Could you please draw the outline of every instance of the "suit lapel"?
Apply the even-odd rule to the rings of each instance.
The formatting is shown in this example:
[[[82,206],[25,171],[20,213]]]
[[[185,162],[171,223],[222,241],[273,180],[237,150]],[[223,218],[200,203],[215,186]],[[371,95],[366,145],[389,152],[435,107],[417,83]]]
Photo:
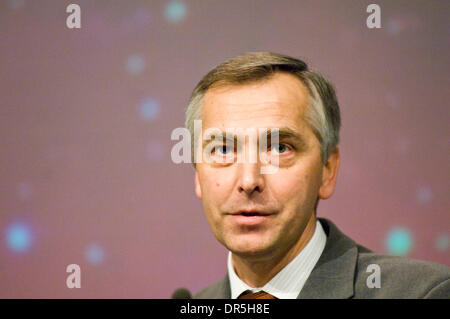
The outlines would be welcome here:
[[[343,299],[352,297],[354,293],[354,278],[358,254],[357,247],[354,241],[345,235],[330,221],[326,219],[318,218],[327,234],[327,240],[326,245],[322,254],[297,298],[302,299],[322,298],[329,299]]]
[[[217,283],[217,289],[214,290],[216,294],[216,295],[211,298],[218,299],[231,299],[231,291],[229,279],[228,274],[228,272],[223,279],[218,282]]]

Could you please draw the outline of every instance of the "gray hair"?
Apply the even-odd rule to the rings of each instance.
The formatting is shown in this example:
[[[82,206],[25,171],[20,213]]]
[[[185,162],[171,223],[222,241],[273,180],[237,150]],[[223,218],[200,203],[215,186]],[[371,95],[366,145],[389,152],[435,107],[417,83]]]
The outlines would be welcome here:
[[[192,92],[186,112],[186,119],[185,124],[191,135],[191,153],[194,157],[194,121],[202,118],[202,100],[208,89],[223,85],[242,84],[259,81],[270,78],[277,72],[285,72],[296,76],[306,87],[310,95],[310,102],[305,114],[307,122],[320,142],[322,161],[325,164],[330,154],[339,143],[339,131],[341,123],[339,107],[334,88],[330,82],[317,72],[310,70],[305,62],[288,56],[269,52],[254,52],[232,58],[217,66],[203,77]]]

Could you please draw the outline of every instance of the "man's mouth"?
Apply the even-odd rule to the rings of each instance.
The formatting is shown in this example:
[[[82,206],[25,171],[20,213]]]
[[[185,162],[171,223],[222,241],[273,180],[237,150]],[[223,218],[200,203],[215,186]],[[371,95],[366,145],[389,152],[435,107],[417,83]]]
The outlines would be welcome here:
[[[249,216],[257,216],[262,215],[258,212],[243,212],[238,215]]]
[[[251,217],[252,216],[268,216],[273,214],[273,213],[265,211],[259,210],[241,210],[230,213],[229,215],[239,215]]]
[[[251,210],[240,210],[242,211],[237,211],[230,214],[227,214],[234,219],[232,220],[238,224],[251,226],[252,225],[256,225],[264,222],[274,215],[273,213],[263,211]]]

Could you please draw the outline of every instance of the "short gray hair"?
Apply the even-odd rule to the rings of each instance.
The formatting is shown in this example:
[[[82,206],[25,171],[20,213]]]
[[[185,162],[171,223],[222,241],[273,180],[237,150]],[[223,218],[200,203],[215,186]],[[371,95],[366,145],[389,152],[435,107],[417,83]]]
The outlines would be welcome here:
[[[202,118],[202,100],[207,91],[211,88],[224,85],[243,84],[259,81],[270,78],[277,72],[285,72],[296,76],[308,89],[310,96],[310,100],[305,119],[320,142],[322,160],[325,164],[330,154],[339,143],[339,132],[341,123],[339,107],[334,88],[330,82],[317,72],[310,70],[305,62],[288,56],[269,52],[254,52],[232,58],[219,65],[205,75],[192,92],[186,112],[186,119],[185,124],[191,135],[191,153],[194,157],[194,121]]]

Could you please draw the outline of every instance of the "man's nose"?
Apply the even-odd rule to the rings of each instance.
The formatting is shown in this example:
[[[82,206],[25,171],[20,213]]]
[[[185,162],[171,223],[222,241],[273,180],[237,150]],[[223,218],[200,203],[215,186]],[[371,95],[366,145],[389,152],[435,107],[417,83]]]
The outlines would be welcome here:
[[[264,178],[260,170],[260,165],[257,163],[238,163],[239,168],[238,171],[239,176],[238,191],[241,192],[245,192],[248,196],[255,192],[261,193],[263,191],[265,184]]]

